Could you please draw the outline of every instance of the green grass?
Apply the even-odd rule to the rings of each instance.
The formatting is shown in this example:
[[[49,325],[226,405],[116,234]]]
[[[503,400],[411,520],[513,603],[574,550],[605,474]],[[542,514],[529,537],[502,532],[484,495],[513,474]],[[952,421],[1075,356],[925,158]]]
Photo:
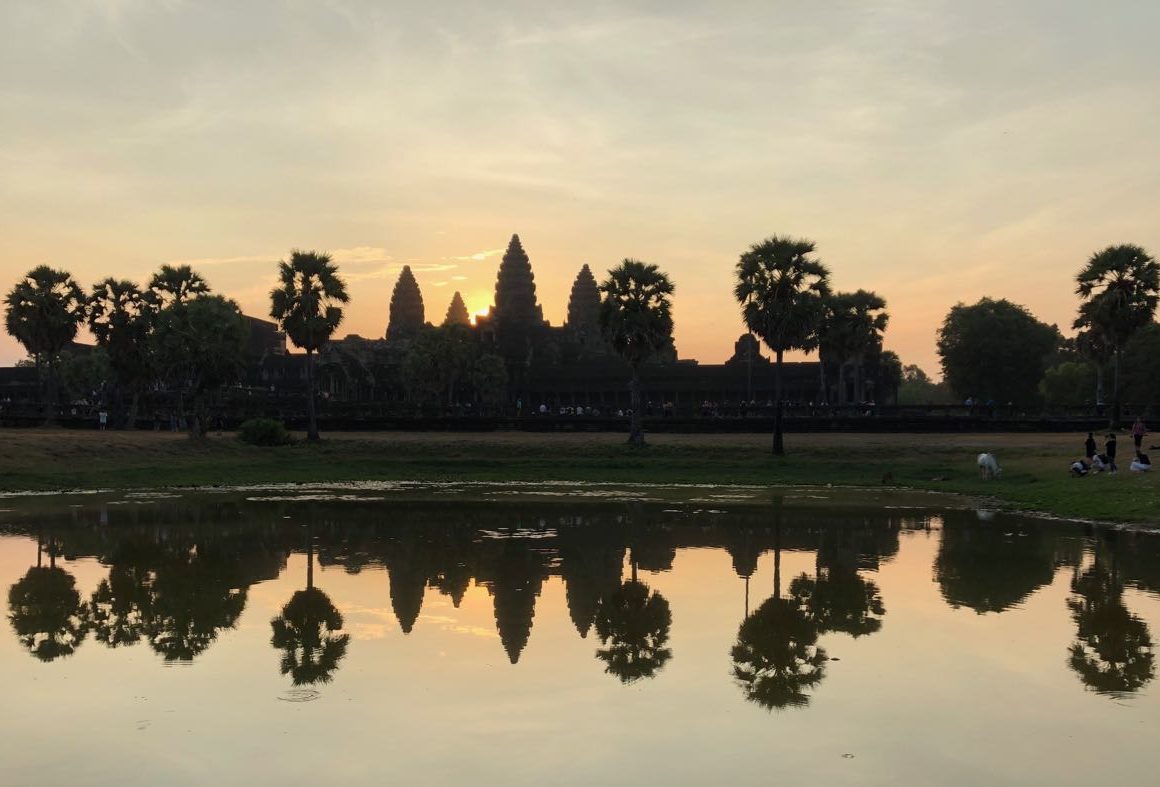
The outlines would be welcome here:
[[[618,434],[524,434],[368,433],[327,435],[321,443],[271,448],[249,447],[226,435],[199,441],[168,433],[81,432],[53,430],[0,430],[0,488],[5,491],[234,485],[256,483],[379,480],[443,480],[506,481],[569,480],[593,482],[868,486],[958,493],[991,500],[992,504],[1068,517],[1160,525],[1160,494],[1154,474],[1121,473],[1076,479],[1067,475],[1067,465],[1079,451],[1084,435],[787,435],[785,458],[772,458],[767,435],[651,435],[646,449],[631,449]],[[1001,480],[979,480],[975,457],[982,450],[994,451],[1005,469]],[[1120,454],[1130,454],[1131,440],[1124,438]]]

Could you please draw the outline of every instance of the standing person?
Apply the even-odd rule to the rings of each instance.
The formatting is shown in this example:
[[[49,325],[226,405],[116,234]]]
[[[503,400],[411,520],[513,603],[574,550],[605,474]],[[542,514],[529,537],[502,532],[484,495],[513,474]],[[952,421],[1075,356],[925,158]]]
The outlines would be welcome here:
[[[1085,457],[1090,461],[1092,457],[1096,454],[1097,445],[1092,432],[1089,432],[1086,440],[1084,444],[1085,450]]]
[[[1116,435],[1113,433],[1108,433],[1105,445],[1105,453],[1108,458],[1109,469],[1111,473],[1115,473],[1117,469],[1115,461],[1116,455]]]
[[[1141,416],[1137,416],[1133,425],[1131,432],[1133,437],[1136,454],[1139,454],[1142,450],[1142,440],[1147,432],[1145,424]]]
[[[107,423],[108,415],[106,411],[102,409],[98,412],[99,429],[103,431],[107,429]]]

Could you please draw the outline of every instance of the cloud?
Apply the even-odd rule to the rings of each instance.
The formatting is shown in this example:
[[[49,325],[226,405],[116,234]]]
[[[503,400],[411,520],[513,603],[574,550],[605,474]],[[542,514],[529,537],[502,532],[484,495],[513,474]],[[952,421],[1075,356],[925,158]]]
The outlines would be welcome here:
[[[388,262],[394,259],[383,247],[357,246],[356,247],[335,249],[330,252],[332,259],[337,263],[351,265],[368,264]]]
[[[404,266],[403,262],[393,262],[370,270],[350,272],[340,272],[346,280],[358,280],[391,279],[396,278]],[[417,263],[411,262],[406,264],[410,266],[414,274],[433,273],[455,270],[458,266],[453,264],[441,263]],[[442,286],[438,284],[434,286]]]
[[[482,261],[499,255],[504,253],[505,249],[500,248],[481,251],[466,255],[460,256],[444,257],[443,259],[462,261]]]
[[[209,267],[223,265],[240,265],[261,263],[267,265],[275,263],[280,259],[281,255],[273,254],[271,255],[256,255],[208,258],[170,260],[166,263],[173,266],[188,265],[195,269],[202,267]]]

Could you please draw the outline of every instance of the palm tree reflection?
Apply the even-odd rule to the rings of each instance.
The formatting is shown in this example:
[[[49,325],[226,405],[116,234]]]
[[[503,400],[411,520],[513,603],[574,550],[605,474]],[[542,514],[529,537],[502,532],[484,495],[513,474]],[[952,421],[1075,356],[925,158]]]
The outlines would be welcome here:
[[[605,671],[616,676],[622,683],[629,684],[641,679],[654,677],[671,658],[672,652],[666,646],[669,636],[672,618],[668,600],[637,579],[637,561],[633,554],[631,579],[601,598],[593,620],[595,630],[604,646],[596,651],[596,656],[605,663]]]
[[[290,676],[295,686],[330,682],[347,650],[349,634],[340,634],[343,624],[343,617],[326,593],[313,586],[313,536],[307,533],[307,586],[305,590],[296,591],[282,609],[280,617],[271,620],[272,633],[271,644],[283,652],[280,668],[281,674]]]
[[[9,592],[9,620],[22,646],[38,659],[46,662],[70,655],[81,645],[87,634],[89,626],[87,607],[82,602],[73,576],[55,565],[57,551],[51,538],[47,550],[42,550],[42,544],[38,536],[37,551],[37,563],[19,580],[12,585]],[[42,551],[46,551],[50,558],[49,568],[42,565]]]
[[[1077,629],[1077,638],[1069,650],[1069,664],[1086,686],[1101,694],[1117,695],[1137,691],[1154,678],[1154,658],[1151,638],[1146,623],[1127,609],[1122,601],[1123,587],[1114,564],[1110,571],[1097,551],[1096,559],[1090,568],[1074,577],[1071,587],[1074,596],[1067,602]]]
[[[734,678],[749,700],[769,709],[808,705],[810,697],[806,690],[816,686],[824,678],[824,665],[828,658],[824,649],[817,644],[819,633],[817,621],[808,611],[808,600],[817,597],[817,582],[803,574],[791,584],[791,597],[782,598],[780,588],[780,500],[775,502],[774,595],[744,619],[739,629],[736,643],[731,651]]]

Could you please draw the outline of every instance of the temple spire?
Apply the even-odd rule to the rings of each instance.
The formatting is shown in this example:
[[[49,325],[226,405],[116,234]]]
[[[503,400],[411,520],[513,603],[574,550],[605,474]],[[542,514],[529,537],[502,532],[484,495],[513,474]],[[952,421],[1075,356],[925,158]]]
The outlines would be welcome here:
[[[513,235],[498,270],[493,315],[496,337],[501,353],[509,365],[509,371],[526,363],[544,325],[542,310],[537,302],[534,278],[528,256],[523,248],[518,235]]]
[[[569,301],[567,326],[574,331],[588,333],[597,330],[600,305],[600,296],[597,283],[588,265],[584,264],[576,277],[572,287]]]
[[[461,325],[470,326],[470,318],[464,302],[459,291],[455,291],[448,309],[442,326]]]
[[[424,323],[424,307],[421,293],[416,280],[409,266],[404,266],[396,283],[391,297],[389,319],[386,337],[389,340],[410,339],[417,335]]]

